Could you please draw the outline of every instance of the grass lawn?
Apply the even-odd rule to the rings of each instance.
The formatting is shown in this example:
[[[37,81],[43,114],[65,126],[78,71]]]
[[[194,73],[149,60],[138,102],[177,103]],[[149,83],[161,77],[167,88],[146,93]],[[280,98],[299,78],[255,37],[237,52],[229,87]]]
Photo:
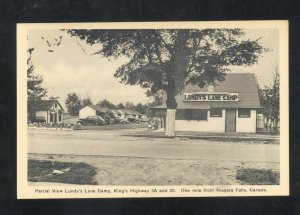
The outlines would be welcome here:
[[[253,185],[278,185],[280,181],[280,177],[278,172],[273,172],[272,170],[266,169],[241,169],[237,171],[237,174],[236,179],[245,182],[246,184]]]
[[[29,179],[32,181],[40,181],[69,183],[86,184],[111,185],[126,185],[130,186],[139,185],[139,186],[148,185],[223,185],[270,184],[278,184],[271,174],[269,178],[265,176],[265,170],[269,170],[272,172],[279,172],[279,163],[275,162],[248,162],[217,160],[166,159],[148,158],[124,157],[94,156],[62,155],[28,154],[30,160],[29,165]],[[53,169],[61,170],[71,167],[70,171],[59,175],[53,175]]]
[[[69,162],[58,162],[43,160],[28,160],[28,180],[32,182],[54,182],[74,184],[94,185],[98,183],[94,179],[95,174],[96,176],[96,171],[94,167],[85,163],[79,162],[81,163]]]

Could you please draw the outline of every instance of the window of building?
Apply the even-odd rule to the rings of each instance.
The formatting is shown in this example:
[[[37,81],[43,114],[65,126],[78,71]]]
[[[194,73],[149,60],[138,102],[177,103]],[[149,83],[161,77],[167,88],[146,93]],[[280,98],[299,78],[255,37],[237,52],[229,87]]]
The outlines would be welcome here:
[[[59,114],[59,121],[63,121],[61,119],[61,114]]]
[[[177,110],[176,113],[176,119],[179,120],[207,120],[207,110],[198,110],[190,109],[186,109],[184,110]]]
[[[222,117],[222,109],[216,108],[214,108],[210,110],[210,117]]]
[[[250,118],[251,114],[250,113],[250,109],[239,109],[238,112],[238,117],[241,118]]]
[[[57,103],[55,103],[55,108],[57,108]]]

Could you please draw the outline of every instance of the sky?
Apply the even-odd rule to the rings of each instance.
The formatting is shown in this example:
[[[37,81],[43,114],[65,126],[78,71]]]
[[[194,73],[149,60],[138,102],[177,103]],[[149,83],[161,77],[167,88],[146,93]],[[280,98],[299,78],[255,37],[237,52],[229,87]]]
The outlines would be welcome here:
[[[43,76],[44,81],[42,86],[48,89],[48,96],[59,97],[59,101],[63,106],[68,93],[76,93],[82,98],[89,96],[94,104],[105,98],[115,104],[122,102],[130,101],[136,104],[139,102],[144,103],[150,101],[145,94],[145,90],[137,86],[131,86],[122,84],[113,75],[118,67],[128,60],[127,58],[113,59],[109,60],[98,55],[93,55],[100,47],[100,45],[91,46],[80,40],[75,37],[71,37],[65,32],[58,30],[32,30],[28,32],[28,48],[34,48],[32,55],[32,62],[34,66],[34,72]],[[278,62],[279,55],[278,50],[278,33],[277,29],[244,29],[245,33],[245,39],[256,39],[260,38],[260,42],[263,47],[272,50],[262,55],[257,64],[249,67],[229,67],[234,72],[254,72],[260,85],[270,85],[272,82],[272,75]],[[56,43],[55,39],[58,40],[62,35],[61,45],[48,47],[46,40],[51,44]],[[49,52],[50,48],[54,52]]]

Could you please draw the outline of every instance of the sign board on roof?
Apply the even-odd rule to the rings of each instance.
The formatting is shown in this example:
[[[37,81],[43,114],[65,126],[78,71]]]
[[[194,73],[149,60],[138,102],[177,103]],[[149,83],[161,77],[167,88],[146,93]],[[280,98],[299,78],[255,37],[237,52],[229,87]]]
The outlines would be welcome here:
[[[227,102],[238,101],[238,93],[217,92],[216,92],[197,92],[193,93],[184,93],[184,101],[222,101]]]

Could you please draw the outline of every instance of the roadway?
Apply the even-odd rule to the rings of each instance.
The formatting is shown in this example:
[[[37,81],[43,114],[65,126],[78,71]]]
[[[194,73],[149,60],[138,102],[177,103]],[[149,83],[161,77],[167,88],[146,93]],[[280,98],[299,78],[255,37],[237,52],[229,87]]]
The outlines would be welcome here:
[[[239,161],[279,162],[279,144],[259,144],[248,141],[236,142],[226,142],[211,140],[205,140],[182,138],[176,138],[172,139],[166,138],[154,138],[142,137],[122,136],[122,134],[127,134],[134,131],[132,130],[76,130],[65,131],[47,130],[28,130],[28,153],[53,154],[83,155],[117,156],[136,157],[159,158],[186,159],[230,160]]]

